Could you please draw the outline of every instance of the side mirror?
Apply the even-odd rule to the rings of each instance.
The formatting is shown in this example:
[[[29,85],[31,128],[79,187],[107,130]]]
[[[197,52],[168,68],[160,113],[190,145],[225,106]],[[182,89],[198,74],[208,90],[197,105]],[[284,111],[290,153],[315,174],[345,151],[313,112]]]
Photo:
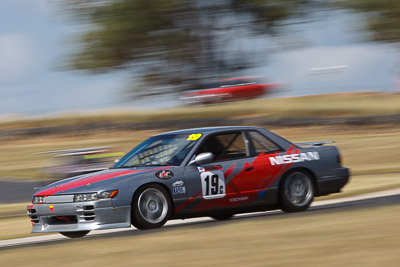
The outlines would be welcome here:
[[[206,164],[212,162],[214,160],[214,156],[213,153],[209,152],[204,152],[206,153],[202,153],[196,156],[197,157],[188,164],[192,165],[190,164],[201,165]]]
[[[118,163],[120,159],[117,159],[113,161],[115,162],[108,167],[109,169],[113,167],[116,163]]]

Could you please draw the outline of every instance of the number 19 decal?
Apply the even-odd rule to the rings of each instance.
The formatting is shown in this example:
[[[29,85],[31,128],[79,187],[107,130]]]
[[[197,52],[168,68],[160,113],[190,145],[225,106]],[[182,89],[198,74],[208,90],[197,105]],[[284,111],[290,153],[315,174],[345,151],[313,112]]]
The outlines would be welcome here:
[[[208,172],[203,172],[200,174],[202,186],[202,194],[204,199],[211,199],[222,198],[226,195],[225,188],[225,184],[224,175],[222,171],[206,171]]]

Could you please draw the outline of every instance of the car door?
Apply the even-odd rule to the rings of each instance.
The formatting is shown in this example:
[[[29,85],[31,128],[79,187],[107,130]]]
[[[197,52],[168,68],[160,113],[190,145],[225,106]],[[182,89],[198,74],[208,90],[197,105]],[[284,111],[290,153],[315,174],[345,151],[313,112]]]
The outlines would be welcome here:
[[[209,135],[200,145],[195,154],[196,155],[203,153],[210,152],[214,154],[214,159],[210,162],[200,166],[192,165],[186,166],[185,172],[186,186],[188,194],[191,204],[187,206],[193,211],[197,212],[235,207],[239,204],[246,204],[252,200],[247,196],[242,194],[243,189],[237,181],[237,176],[245,176],[252,180],[251,176],[257,175],[253,168],[246,168],[250,159],[250,152],[244,131],[231,131],[222,133]]]
[[[227,197],[225,204],[226,206],[241,207],[263,205],[276,202],[276,190],[272,191],[271,187],[279,178],[281,174],[280,172],[281,168],[277,166],[271,166],[269,158],[277,155],[284,150],[278,145],[257,131],[244,131],[242,135],[246,149],[246,155],[240,155],[236,160],[220,161],[214,162],[212,166],[205,165],[206,172],[210,167],[215,169],[222,168],[222,172],[220,172],[215,176],[219,177],[224,176]],[[207,194],[211,194],[214,192],[207,191],[215,185],[220,185],[213,176],[213,170],[200,174],[202,185],[203,198],[209,198]],[[229,147],[227,154],[229,159],[231,153],[235,154],[239,145]],[[217,193],[214,197],[218,197]]]
[[[249,198],[253,199],[254,204],[258,201],[265,204],[265,200],[269,200],[274,201],[275,196],[268,196],[268,194],[272,194],[269,189],[280,177],[282,168],[278,166],[272,166],[270,163],[270,157],[274,157],[284,151],[281,147],[259,132],[254,130],[255,131],[246,131],[245,135],[250,155],[249,159],[246,163],[243,169],[246,170],[251,170],[252,176],[243,171],[239,175],[235,177],[233,181],[242,195],[249,195]]]

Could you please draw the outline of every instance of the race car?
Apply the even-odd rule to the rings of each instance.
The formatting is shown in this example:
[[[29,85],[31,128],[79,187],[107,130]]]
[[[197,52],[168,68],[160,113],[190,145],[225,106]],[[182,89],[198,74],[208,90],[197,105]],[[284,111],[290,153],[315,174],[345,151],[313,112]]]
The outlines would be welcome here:
[[[27,207],[28,215],[32,223],[32,233],[59,232],[68,237],[82,237],[92,230],[135,226],[139,229],[151,229],[161,227],[170,219],[180,219],[203,216],[209,216],[217,220],[226,220],[238,213],[269,210],[279,208],[286,212],[304,211],[309,207],[314,197],[339,192],[349,179],[349,168],[342,167],[340,153],[334,145],[324,145],[331,142],[316,142],[295,144],[265,129],[257,127],[230,126],[190,129],[164,133],[149,138],[130,151],[109,169],[59,181],[42,188],[33,195],[32,204]]]
[[[239,100],[252,99],[270,94],[283,86],[281,83],[268,83],[264,81],[264,78],[260,77],[241,77],[239,78],[224,79],[211,83],[202,84],[198,86],[197,90],[181,95],[180,99],[185,101],[189,104],[213,104],[226,102]]]
[[[90,147],[86,148],[80,148],[42,152],[39,154],[48,154],[53,156],[47,167],[43,169],[42,174],[47,178],[54,179],[56,176],[58,179],[67,178],[99,171],[106,169],[110,166],[110,161],[123,155],[123,153],[115,150],[110,147]]]

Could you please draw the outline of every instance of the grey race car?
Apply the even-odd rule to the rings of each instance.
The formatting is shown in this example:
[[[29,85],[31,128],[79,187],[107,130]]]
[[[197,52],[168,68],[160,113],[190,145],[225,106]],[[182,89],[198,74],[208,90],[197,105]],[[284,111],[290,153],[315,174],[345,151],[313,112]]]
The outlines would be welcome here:
[[[156,135],[146,140],[124,156],[111,169],[66,179],[46,186],[34,194],[32,204],[28,206],[28,214],[33,226],[32,233],[57,232],[69,237],[80,237],[92,230],[134,226],[139,229],[149,229],[161,227],[170,219],[180,219],[201,216],[209,216],[218,220],[230,219],[236,213],[267,210],[279,208],[287,212],[303,211],[308,208],[314,197],[339,192],[349,179],[349,169],[342,167],[339,151],[335,146],[323,146],[326,142],[294,144],[275,134],[262,128],[254,127],[214,127],[183,130]]]

